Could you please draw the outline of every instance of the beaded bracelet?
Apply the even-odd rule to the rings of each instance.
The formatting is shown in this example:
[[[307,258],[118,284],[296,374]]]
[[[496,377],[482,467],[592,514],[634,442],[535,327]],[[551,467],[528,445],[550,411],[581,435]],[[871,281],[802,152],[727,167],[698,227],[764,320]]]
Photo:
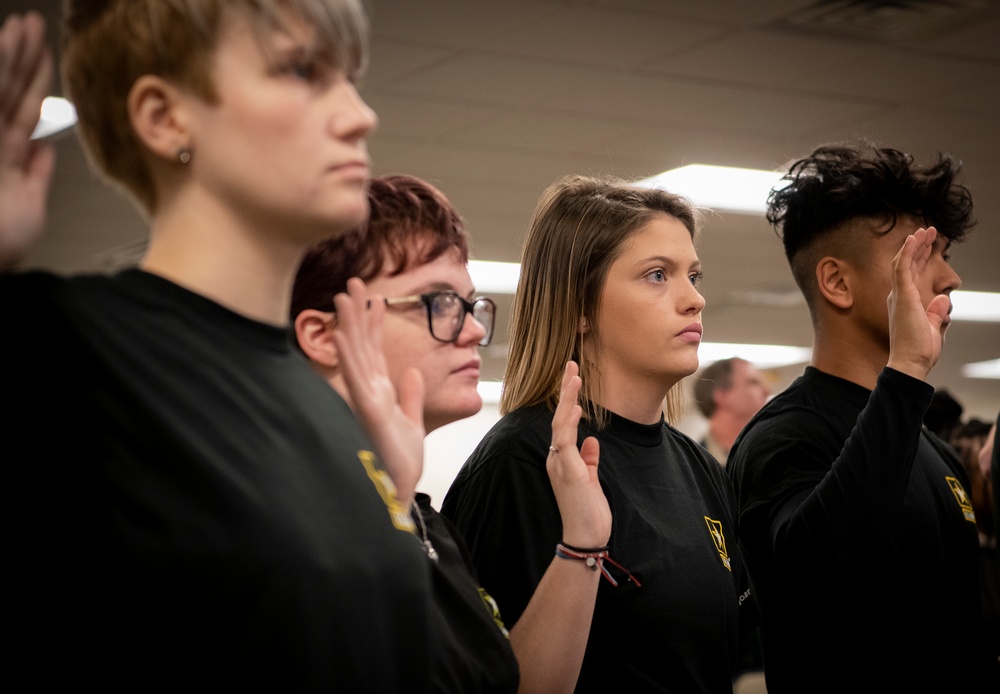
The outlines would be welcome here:
[[[593,571],[600,570],[604,577],[614,586],[618,586],[617,580],[612,576],[602,562],[607,561],[628,575],[628,580],[634,583],[637,587],[641,587],[641,583],[625,568],[610,557],[608,546],[587,549],[579,548],[561,542],[556,545],[555,555],[563,559],[584,561],[587,566]]]

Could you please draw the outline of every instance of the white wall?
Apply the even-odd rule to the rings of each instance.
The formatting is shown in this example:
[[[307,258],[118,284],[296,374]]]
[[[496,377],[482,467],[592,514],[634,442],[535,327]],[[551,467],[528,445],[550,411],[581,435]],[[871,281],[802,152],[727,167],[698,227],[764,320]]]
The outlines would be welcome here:
[[[434,508],[439,509],[446,493],[458,471],[486,433],[500,417],[497,404],[485,403],[481,411],[475,416],[449,424],[430,433],[425,439],[425,453],[424,472],[417,485],[417,490],[429,494]]]

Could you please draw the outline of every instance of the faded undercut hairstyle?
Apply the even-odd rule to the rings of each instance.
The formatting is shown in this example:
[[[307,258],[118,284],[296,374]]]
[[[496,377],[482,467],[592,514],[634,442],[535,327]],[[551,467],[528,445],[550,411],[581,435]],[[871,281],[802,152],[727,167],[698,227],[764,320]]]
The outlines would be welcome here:
[[[600,397],[601,359],[595,340],[589,340],[585,351],[580,319],[585,319],[592,333],[597,329],[601,295],[610,266],[621,255],[630,236],[655,217],[664,213],[679,220],[695,239],[699,215],[685,198],[661,190],[636,187],[618,179],[574,175],[562,178],[547,188],[536,207],[522,250],[521,269],[510,322],[509,349],[500,407],[502,415],[530,405],[545,403],[553,412],[558,401],[564,366],[571,359],[579,364],[582,381],[581,398],[585,417],[603,427],[608,415],[595,404]],[[680,412],[680,393],[676,386],[667,397],[667,417],[674,417]]]
[[[389,175],[372,180],[368,195],[371,211],[367,223],[347,233],[320,241],[308,250],[300,266],[294,283],[290,317],[293,322],[298,314],[307,309],[332,310],[334,294],[346,291],[347,280],[357,277],[367,282],[383,274],[395,276],[415,267],[429,263],[453,249],[458,251],[460,261],[466,263],[469,257],[468,238],[463,221],[446,196],[434,186],[416,177],[405,175]]]
[[[768,200],[767,218],[780,235],[794,277],[812,312],[817,292],[815,266],[823,256],[832,254],[863,261],[868,247],[863,238],[890,232],[901,217],[911,217],[921,224],[935,226],[939,234],[951,242],[960,242],[973,225],[971,193],[955,181],[962,164],[945,154],[939,154],[935,162],[919,165],[911,155],[866,141],[853,144],[832,144],[819,147],[808,156],[793,163],[779,185],[772,190]]]
[[[262,40],[269,31],[280,30],[291,16],[316,29],[318,51],[353,78],[359,76],[366,67],[368,23],[359,0],[64,0],[61,40],[61,71],[64,90],[77,111],[81,139],[91,164],[105,179],[127,192],[147,215],[157,212],[157,193],[140,143],[133,131],[127,109],[127,98],[135,82],[143,75],[157,75],[202,97],[209,104],[217,101],[212,72],[214,53],[224,18],[244,17]]]

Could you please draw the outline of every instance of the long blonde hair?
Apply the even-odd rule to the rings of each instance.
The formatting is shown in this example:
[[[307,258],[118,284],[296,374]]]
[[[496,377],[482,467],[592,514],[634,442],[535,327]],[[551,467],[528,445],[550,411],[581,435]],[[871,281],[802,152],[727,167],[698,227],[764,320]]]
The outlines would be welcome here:
[[[585,417],[603,427],[607,414],[598,406],[601,377],[597,341],[589,340],[585,354],[581,320],[595,330],[602,291],[610,266],[620,256],[629,237],[657,214],[667,214],[681,221],[695,239],[699,214],[686,198],[662,190],[637,187],[619,179],[573,175],[559,179],[545,190],[536,207],[522,250],[521,271],[510,322],[509,349],[500,406],[501,414],[543,402],[553,411],[557,403],[564,366],[570,358],[579,364],[582,381],[581,397]],[[681,394],[676,385],[667,396],[666,415],[671,419],[680,412]]]

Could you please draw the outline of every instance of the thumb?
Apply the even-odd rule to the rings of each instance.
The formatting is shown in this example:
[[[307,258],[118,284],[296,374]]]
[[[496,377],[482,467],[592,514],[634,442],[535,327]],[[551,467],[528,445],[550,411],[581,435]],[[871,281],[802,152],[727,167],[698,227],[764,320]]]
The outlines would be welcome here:
[[[595,437],[591,436],[584,440],[580,449],[580,454],[586,465],[596,468],[599,463],[599,459],[600,447],[599,442]]]
[[[949,313],[951,306],[951,300],[946,294],[939,294],[928,304],[927,311],[928,318],[934,326],[939,328],[941,324],[948,320]]]

